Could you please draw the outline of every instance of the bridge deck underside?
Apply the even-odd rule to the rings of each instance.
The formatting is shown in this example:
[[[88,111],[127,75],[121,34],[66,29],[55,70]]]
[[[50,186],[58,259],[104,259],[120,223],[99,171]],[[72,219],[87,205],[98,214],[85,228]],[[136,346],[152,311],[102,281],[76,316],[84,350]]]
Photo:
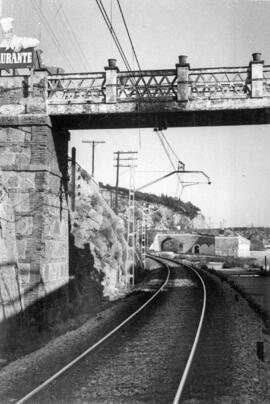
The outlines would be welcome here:
[[[134,128],[177,127],[210,126],[270,124],[270,108],[261,108],[259,109],[243,109],[200,111],[175,111],[137,112],[101,113],[83,113],[51,115],[51,119],[54,127],[59,128],[67,128],[71,130],[82,129],[104,129],[127,128]]]

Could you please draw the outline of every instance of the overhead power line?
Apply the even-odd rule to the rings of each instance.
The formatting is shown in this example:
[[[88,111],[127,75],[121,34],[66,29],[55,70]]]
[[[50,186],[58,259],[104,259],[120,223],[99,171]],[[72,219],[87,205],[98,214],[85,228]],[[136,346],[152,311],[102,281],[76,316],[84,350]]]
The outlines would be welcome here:
[[[175,172],[177,169],[177,168],[171,157],[169,152],[165,144],[164,139],[168,145],[168,142],[163,132],[158,130],[156,130],[158,137],[163,148],[169,160],[171,165]],[[183,190],[183,186],[182,181],[180,175],[181,174],[177,174],[178,183],[181,187]],[[174,152],[174,155],[178,158],[176,154]]]
[[[58,8],[56,16],[58,13],[59,15],[62,20],[62,22],[67,31],[68,34],[72,40],[73,44],[75,45],[74,48],[79,56],[86,71],[87,69],[88,71],[88,61],[77,37],[68,18],[68,17],[65,12],[62,2],[61,5],[59,0],[58,3]]]
[[[117,2],[122,18],[123,22],[125,26],[128,37],[132,48],[133,53],[137,63],[139,69],[141,72],[141,67],[136,53],[135,48],[133,44],[133,42],[131,38],[129,30],[127,26],[127,25],[123,12],[120,2],[120,0],[117,0]]]
[[[151,98],[151,94],[146,82],[143,76],[142,69],[141,71],[141,66],[138,59],[133,42],[131,38],[131,37],[124,15],[120,2],[120,0],[117,0],[118,5],[122,18],[124,25],[126,29],[127,34],[132,48],[133,54],[136,60],[137,65],[140,72],[141,78],[147,90],[148,95],[150,98],[150,102],[152,102]]]
[[[107,26],[116,45],[122,59],[128,71],[131,71],[131,68],[127,58],[123,49],[117,36],[111,23],[107,13],[103,5],[102,0],[96,0],[96,2],[98,6],[104,20]]]
[[[52,39],[55,45],[61,54],[71,70],[74,70],[71,62],[69,58],[66,54],[61,44],[57,38],[54,32],[49,23],[47,18],[43,12],[41,8],[35,1],[36,0],[31,0],[31,2],[35,9],[40,19],[43,20],[44,26],[47,32],[48,32]]]
[[[178,156],[173,149],[170,144],[162,130],[159,131],[160,135],[160,140],[162,143],[162,145],[170,161],[172,166],[175,170],[180,168],[180,167],[184,169],[185,168],[185,164],[180,160]],[[179,188],[180,186],[180,191],[179,198],[181,198],[183,191],[185,186],[181,178],[181,174],[177,174],[177,178],[178,180],[175,193],[175,196],[177,196],[179,192]],[[172,161],[171,157],[167,148],[168,148],[172,154],[176,159],[178,163],[178,167],[176,169],[176,166]],[[164,142],[165,140],[166,144],[165,146]]]
[[[165,135],[162,130],[160,132],[167,145],[171,152],[175,157],[177,159],[178,163],[178,164],[180,163],[184,168],[185,164],[179,159],[179,157],[175,152],[171,146]]]

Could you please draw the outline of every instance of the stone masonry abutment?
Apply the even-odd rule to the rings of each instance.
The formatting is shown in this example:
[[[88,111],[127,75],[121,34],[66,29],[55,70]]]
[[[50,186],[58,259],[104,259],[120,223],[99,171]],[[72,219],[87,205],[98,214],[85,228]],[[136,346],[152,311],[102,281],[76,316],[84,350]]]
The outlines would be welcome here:
[[[44,114],[24,114],[15,116],[0,116],[0,161],[1,183],[7,193],[14,211],[15,233],[17,248],[18,269],[22,304],[25,308],[38,299],[66,284],[69,278],[68,261],[68,214],[66,186],[67,174],[67,154],[68,132],[52,130],[50,118]]]

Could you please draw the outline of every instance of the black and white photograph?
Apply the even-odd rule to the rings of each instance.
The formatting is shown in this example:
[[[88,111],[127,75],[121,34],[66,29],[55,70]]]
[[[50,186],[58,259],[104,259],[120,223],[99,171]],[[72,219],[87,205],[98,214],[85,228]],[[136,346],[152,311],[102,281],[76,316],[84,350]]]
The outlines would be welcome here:
[[[270,0],[0,0],[0,404],[270,404]]]

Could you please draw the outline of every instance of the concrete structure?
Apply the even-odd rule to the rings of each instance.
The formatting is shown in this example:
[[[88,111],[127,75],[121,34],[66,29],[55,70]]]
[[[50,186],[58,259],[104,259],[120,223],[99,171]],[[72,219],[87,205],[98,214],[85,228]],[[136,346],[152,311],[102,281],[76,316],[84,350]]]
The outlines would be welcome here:
[[[187,234],[157,234],[154,239],[151,249],[158,251],[173,251],[177,253],[192,254],[215,255],[215,237],[211,235]]]
[[[158,233],[155,237],[151,249],[158,251],[172,251],[176,253],[210,255],[238,257],[250,257],[250,241],[241,236],[218,236],[194,234],[165,234]]]
[[[264,124],[270,122],[270,66],[264,65],[260,54],[256,53],[247,67],[190,68],[186,57],[180,56],[175,68],[163,70],[149,70],[126,72],[120,72],[115,64],[116,60],[109,60],[109,65],[105,68],[105,72],[76,74],[60,74],[48,76],[46,80],[48,88],[47,96],[47,110],[52,119],[54,125],[71,129],[147,127],[182,126],[208,126],[250,124]]]
[[[238,236],[216,236],[215,239],[215,254],[221,256],[244,257],[250,257],[250,241],[247,239],[241,236],[237,235]]]

